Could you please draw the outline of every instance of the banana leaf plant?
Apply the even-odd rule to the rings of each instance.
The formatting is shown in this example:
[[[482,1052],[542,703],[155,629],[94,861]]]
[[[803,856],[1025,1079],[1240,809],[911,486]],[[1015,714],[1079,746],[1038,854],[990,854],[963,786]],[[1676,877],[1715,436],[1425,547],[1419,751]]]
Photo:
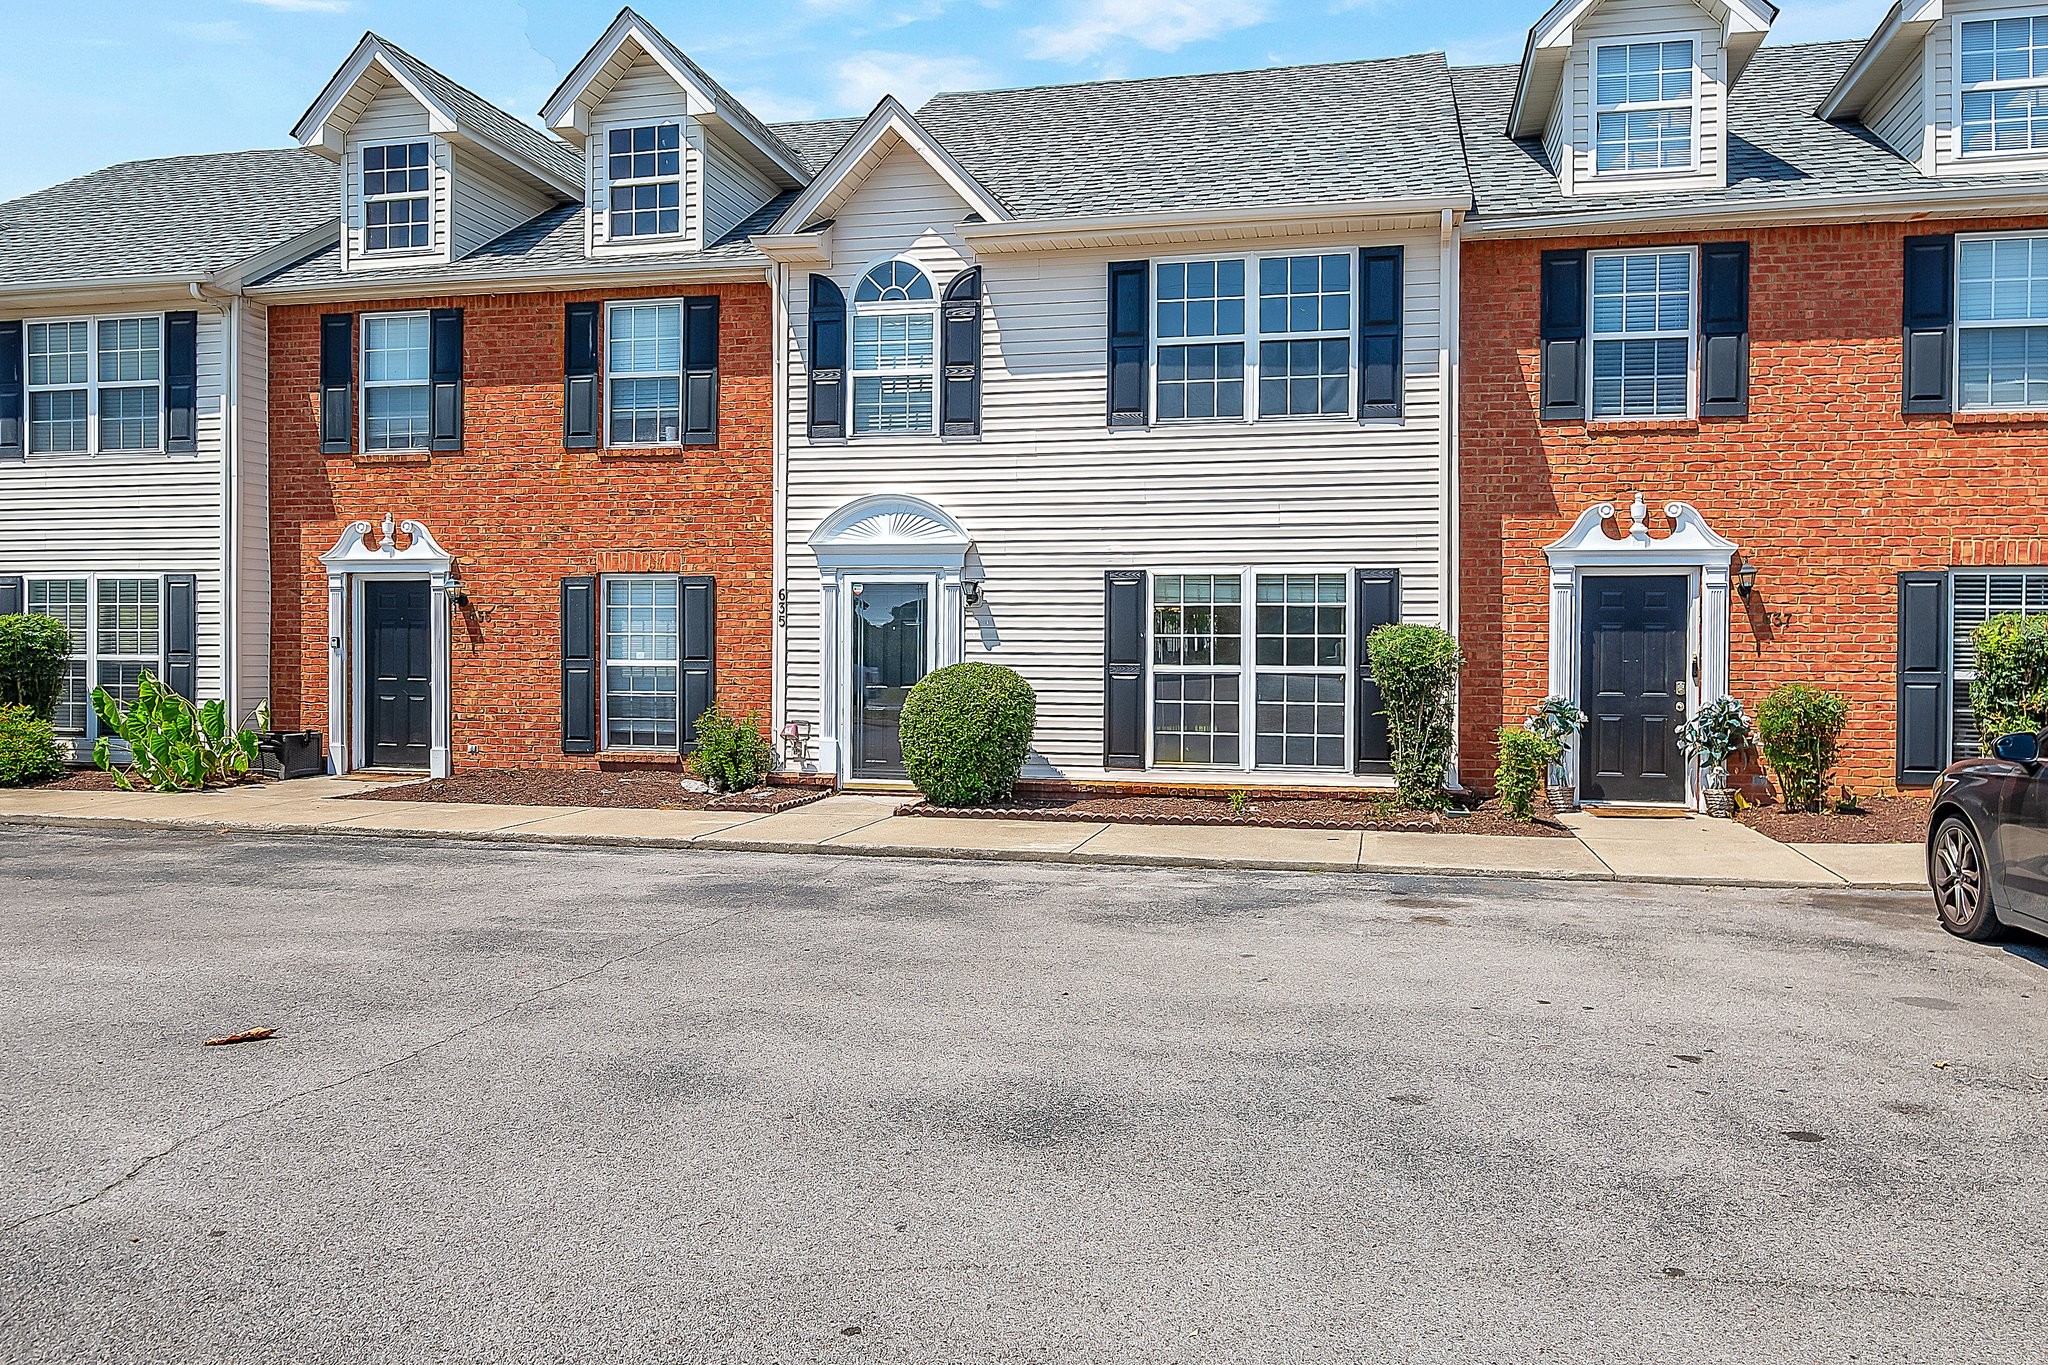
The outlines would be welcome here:
[[[90,698],[102,732],[93,749],[97,767],[112,774],[122,790],[136,790],[138,785],[159,792],[193,791],[243,780],[258,762],[257,736],[251,730],[230,727],[223,702],[214,700],[196,706],[147,671],[140,678],[136,702],[125,707],[102,688],[94,688]],[[133,762],[125,771],[117,769],[110,754],[113,737],[126,742]]]

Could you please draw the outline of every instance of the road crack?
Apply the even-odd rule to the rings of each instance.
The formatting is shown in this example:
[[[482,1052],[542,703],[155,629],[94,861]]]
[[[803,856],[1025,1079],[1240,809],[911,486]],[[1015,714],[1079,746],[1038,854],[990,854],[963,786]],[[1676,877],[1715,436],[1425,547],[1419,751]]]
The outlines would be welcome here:
[[[503,1008],[433,1038],[407,1052],[315,1086],[308,1087],[226,1117],[182,1137],[143,1158],[101,1188],[59,1205],[26,1215],[0,1227],[0,1235],[6,1235],[52,1217],[90,1205],[130,1183],[152,1167],[192,1145],[240,1123],[268,1116],[304,1099],[332,1091],[415,1060],[451,1042],[503,1020],[556,993],[600,975],[618,965],[657,950],[683,937],[716,927],[743,914],[741,909],[689,925],[605,960],[587,970],[540,987]]]

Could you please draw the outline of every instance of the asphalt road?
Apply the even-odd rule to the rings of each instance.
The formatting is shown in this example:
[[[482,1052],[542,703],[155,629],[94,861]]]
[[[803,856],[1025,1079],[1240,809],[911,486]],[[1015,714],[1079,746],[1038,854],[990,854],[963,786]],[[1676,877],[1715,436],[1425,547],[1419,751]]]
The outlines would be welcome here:
[[[0,829],[0,1358],[9,1361],[1917,1361],[2042,1361],[2048,1342],[2048,956],[2036,941],[1967,946],[1940,934],[1921,898],[751,855]],[[277,1040],[206,1049],[204,1037],[276,1025]]]

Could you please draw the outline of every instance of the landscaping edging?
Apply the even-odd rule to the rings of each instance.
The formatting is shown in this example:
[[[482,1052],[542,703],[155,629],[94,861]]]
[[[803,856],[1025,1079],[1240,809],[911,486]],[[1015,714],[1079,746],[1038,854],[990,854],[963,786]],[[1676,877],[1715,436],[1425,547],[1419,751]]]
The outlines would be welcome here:
[[[1444,832],[1444,825],[1431,818],[1393,820],[1369,819],[1354,822],[1231,815],[1151,814],[1106,812],[1072,813],[1059,808],[1007,807],[940,807],[921,800],[898,806],[893,813],[899,816],[1030,821],[1052,823],[1091,823],[1149,825],[1364,830],[1431,833]]]

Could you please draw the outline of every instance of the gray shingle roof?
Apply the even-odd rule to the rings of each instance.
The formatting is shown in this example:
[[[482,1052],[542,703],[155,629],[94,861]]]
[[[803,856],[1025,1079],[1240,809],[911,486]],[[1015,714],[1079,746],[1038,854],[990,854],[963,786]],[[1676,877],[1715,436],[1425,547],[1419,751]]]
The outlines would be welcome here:
[[[428,93],[446,105],[460,123],[488,135],[573,184],[582,184],[585,172],[582,155],[562,141],[534,127],[524,123],[378,35],[371,35]]]
[[[338,217],[339,180],[333,163],[299,149],[268,149],[127,162],[0,204],[0,286],[81,281],[114,284],[128,278],[213,274],[253,257]]]
[[[1464,164],[1457,154],[1457,121],[1443,54],[1431,53],[1380,60],[1215,74],[937,95],[915,117],[1008,209],[1022,218],[1459,195],[1470,189]]]
[[[782,142],[800,161],[810,175],[815,176],[845,144],[864,122],[863,118],[841,118],[776,124],[771,127]]]
[[[1854,41],[1763,47],[1730,93],[1729,185],[1719,190],[1617,195],[1564,194],[1539,142],[1510,140],[1504,133],[1519,71],[1514,65],[1453,70],[1465,150],[1477,198],[1473,224],[1531,217],[1598,220],[1619,210],[1688,212],[1783,206],[1844,195],[1887,195],[1904,201],[1955,192],[1957,181],[1926,176],[1860,126],[1822,121],[1813,112],[1864,44]],[[2048,175],[1998,176],[1999,186],[2013,189],[2048,188]]]

